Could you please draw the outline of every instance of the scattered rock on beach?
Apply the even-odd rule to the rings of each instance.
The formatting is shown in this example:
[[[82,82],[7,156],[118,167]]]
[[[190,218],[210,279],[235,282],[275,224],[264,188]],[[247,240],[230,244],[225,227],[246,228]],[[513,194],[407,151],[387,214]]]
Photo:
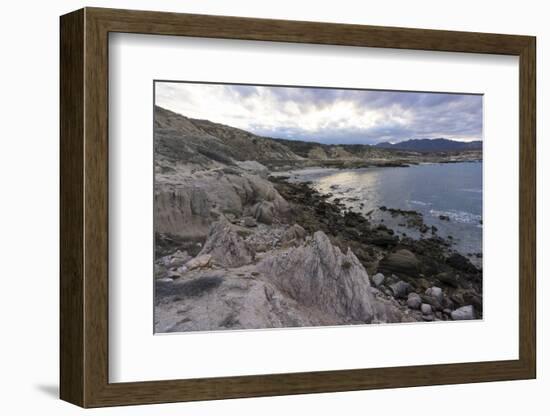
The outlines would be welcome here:
[[[372,280],[373,284],[377,287],[383,284],[385,279],[385,276],[381,273],[376,273],[372,278]]]
[[[441,288],[434,286],[426,290],[426,292],[425,292],[427,296],[430,296],[436,299],[441,303],[443,300],[443,292]]]
[[[428,315],[432,314],[432,309],[431,305],[423,303],[422,305],[421,303],[421,311],[423,315]]]
[[[415,292],[411,292],[408,296],[407,303],[408,307],[412,309],[419,309],[422,303],[421,297],[416,293]]]
[[[453,320],[471,320],[475,318],[474,315],[474,309],[472,305],[468,305],[459,308],[451,312],[451,316]]]
[[[403,281],[399,281],[389,286],[395,298],[399,298],[406,299],[408,295],[412,290],[412,286],[410,284]]]

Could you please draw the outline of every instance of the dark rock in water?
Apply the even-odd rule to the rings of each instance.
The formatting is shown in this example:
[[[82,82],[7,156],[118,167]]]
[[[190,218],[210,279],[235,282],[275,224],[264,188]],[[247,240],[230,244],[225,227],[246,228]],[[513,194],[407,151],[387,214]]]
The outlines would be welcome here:
[[[443,221],[450,221],[450,217],[445,215],[439,215],[439,219]]]
[[[366,242],[372,244],[382,247],[388,248],[396,245],[399,241],[398,237],[393,235],[386,231],[374,231],[366,238]]]
[[[408,295],[412,290],[412,286],[410,284],[403,281],[399,281],[389,286],[395,298],[406,299]]]
[[[473,305],[474,307],[477,311],[481,311],[482,309],[482,299],[480,295],[472,291],[468,291],[463,294],[464,301],[465,303]]]
[[[450,266],[456,269],[469,273],[475,273],[479,270],[470,262],[470,260],[460,254],[455,252],[448,257],[446,261]]]
[[[458,275],[454,272],[442,272],[435,276],[441,282],[445,284],[454,288],[458,288],[461,286],[459,280],[459,275]]]
[[[454,292],[450,297],[451,301],[457,306],[464,305],[465,302],[463,297],[461,293]]]
[[[401,249],[384,257],[380,262],[380,269],[384,272],[394,273],[407,275],[413,277],[418,273],[419,267],[419,260],[412,252],[406,249]]]

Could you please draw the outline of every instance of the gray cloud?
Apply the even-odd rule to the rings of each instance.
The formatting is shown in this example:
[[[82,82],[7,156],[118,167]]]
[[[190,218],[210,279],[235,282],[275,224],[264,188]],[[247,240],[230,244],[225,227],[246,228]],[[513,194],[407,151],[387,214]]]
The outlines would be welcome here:
[[[399,141],[414,138],[430,138],[443,137],[461,140],[482,139],[482,95],[336,89],[318,88],[271,87],[240,85],[175,83],[156,83],[156,104],[193,118],[203,118],[245,129],[257,134],[273,137],[329,143],[375,143],[383,141]]]

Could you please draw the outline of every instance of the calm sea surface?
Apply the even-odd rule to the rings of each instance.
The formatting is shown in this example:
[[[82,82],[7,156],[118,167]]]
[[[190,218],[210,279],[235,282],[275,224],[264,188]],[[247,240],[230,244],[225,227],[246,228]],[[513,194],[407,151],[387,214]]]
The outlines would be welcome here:
[[[430,226],[435,225],[438,229],[437,234],[445,238],[451,237],[456,250],[466,255],[473,253],[482,253],[482,162],[474,163],[430,164],[417,165],[405,168],[373,168],[344,170],[320,168],[292,171],[288,173],[292,181],[310,181],[319,192],[333,195],[331,199],[338,198],[347,206],[358,212],[366,214],[372,211],[370,218],[375,222],[381,222],[401,233],[405,233],[414,238],[421,238],[420,232],[398,225],[404,222],[402,217],[392,218],[389,214],[379,210],[381,206],[417,211],[423,214],[425,223]],[[448,216],[450,221],[439,220],[440,215]],[[469,257],[478,265],[481,261],[474,256]]]

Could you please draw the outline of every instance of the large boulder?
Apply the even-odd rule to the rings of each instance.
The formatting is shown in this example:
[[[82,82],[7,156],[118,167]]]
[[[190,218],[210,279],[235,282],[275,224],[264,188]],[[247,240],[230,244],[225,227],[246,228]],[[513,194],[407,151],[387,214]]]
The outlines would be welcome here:
[[[342,253],[338,247],[333,246],[328,237],[322,232],[318,231],[312,237],[308,237],[302,245],[267,257],[257,266],[270,280],[276,286],[305,307],[316,308],[339,317],[345,322],[360,322],[369,323],[373,320],[375,313],[373,306],[374,300],[370,290],[368,274],[353,252],[349,248],[346,254]]]
[[[416,277],[419,269],[419,261],[415,255],[410,251],[406,249],[400,249],[385,256],[379,263],[379,269],[386,273],[394,273],[400,275],[405,275],[413,277]]]
[[[212,224],[206,241],[198,257],[209,255],[211,263],[226,267],[237,267],[251,263],[254,258],[254,252],[237,232],[232,224],[228,222],[224,217],[218,221]]]

